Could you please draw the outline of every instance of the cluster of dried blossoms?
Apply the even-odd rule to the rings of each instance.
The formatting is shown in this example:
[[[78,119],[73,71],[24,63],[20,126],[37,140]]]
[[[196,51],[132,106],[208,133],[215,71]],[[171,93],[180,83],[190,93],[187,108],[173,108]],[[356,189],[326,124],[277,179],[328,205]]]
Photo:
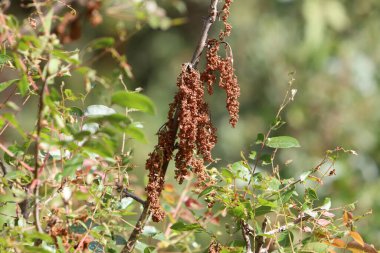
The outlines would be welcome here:
[[[173,157],[174,148],[178,150],[174,158],[176,168],[175,177],[181,184],[191,171],[196,175],[198,186],[205,186],[212,183],[205,169],[204,163],[213,161],[211,151],[217,142],[216,129],[212,124],[210,119],[208,106],[204,98],[204,90],[206,86],[210,96],[213,91],[213,85],[217,79],[216,75],[219,74],[219,87],[225,90],[227,95],[226,106],[230,116],[230,124],[234,127],[238,120],[240,89],[237,82],[237,78],[234,73],[231,49],[226,46],[227,53],[225,58],[218,55],[220,43],[228,44],[223,40],[231,33],[231,25],[227,22],[231,0],[226,0],[222,10],[222,18],[224,25],[224,30],[219,33],[219,40],[213,39],[208,41],[206,59],[207,63],[206,68],[202,74],[190,64],[184,64],[180,75],[177,80],[178,91],[175,96],[174,101],[170,106],[167,123],[158,133],[159,139],[154,151],[150,154],[145,166],[149,171],[149,181],[146,189],[148,197],[147,202],[149,203],[153,221],[161,221],[164,217],[164,212],[161,208],[159,202],[159,198],[163,189],[167,165]]]

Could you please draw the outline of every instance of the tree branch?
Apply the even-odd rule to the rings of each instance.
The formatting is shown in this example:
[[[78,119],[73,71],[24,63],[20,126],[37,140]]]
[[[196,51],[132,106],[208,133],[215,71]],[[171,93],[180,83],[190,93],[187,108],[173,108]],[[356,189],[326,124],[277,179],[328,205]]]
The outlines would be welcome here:
[[[145,205],[145,201],[136,195],[131,192],[128,191],[128,189],[123,189],[122,193],[122,197],[129,197],[133,199],[138,202],[144,206]]]
[[[249,226],[247,222],[243,220],[241,222],[242,229],[242,233],[244,240],[246,244],[246,253],[252,253],[252,247],[250,237],[251,232]]]
[[[189,66],[195,68],[199,61],[199,58],[203,51],[205,47],[208,36],[209,31],[212,25],[216,21],[217,15],[217,5],[219,0],[211,0],[209,10],[208,17],[203,26],[201,36],[194,53]],[[148,220],[151,212],[150,213],[151,204],[149,201],[145,201],[143,210],[126,244],[120,253],[128,253],[132,252],[140,235]],[[172,136],[171,140],[174,140],[169,144],[174,148],[176,136],[178,131],[178,124],[179,108],[176,108],[176,111],[174,117]],[[162,164],[160,171],[160,177],[165,178],[166,173],[172,154],[167,154],[167,157],[162,160],[166,161]]]

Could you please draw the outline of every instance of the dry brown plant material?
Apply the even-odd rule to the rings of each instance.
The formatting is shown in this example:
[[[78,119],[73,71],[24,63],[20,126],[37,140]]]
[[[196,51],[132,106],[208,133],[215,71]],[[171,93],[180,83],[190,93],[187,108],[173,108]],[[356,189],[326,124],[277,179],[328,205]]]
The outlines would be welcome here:
[[[225,4],[223,6],[222,10],[222,14],[221,18],[223,22],[224,26],[224,30],[221,31],[219,35],[220,42],[221,40],[222,42],[225,38],[226,37],[230,36],[230,35],[232,28],[231,24],[228,22],[228,18],[230,13],[230,7],[233,1],[231,0],[225,0]]]
[[[232,0],[225,0],[221,17],[225,29],[219,33],[219,40],[212,39],[207,42],[206,67],[202,74],[190,64],[183,64],[181,72],[177,80],[178,90],[170,107],[168,115],[168,120],[158,133],[158,143],[146,162],[146,168],[149,172],[149,181],[146,188],[147,196],[147,203],[149,203],[153,221],[157,222],[162,220],[165,214],[161,207],[159,198],[164,187],[167,164],[174,156],[175,164],[175,179],[181,184],[192,171],[197,179],[197,186],[201,189],[214,183],[210,178],[205,168],[205,162],[213,162],[211,152],[217,141],[216,129],[211,122],[208,105],[205,101],[205,85],[209,94],[213,94],[213,86],[217,80],[217,73],[219,77],[218,86],[226,91],[226,106],[230,116],[230,123],[234,128],[238,120],[240,89],[238,85],[237,78],[234,73],[232,52],[230,46],[223,40],[231,33],[231,26],[228,22],[229,10]],[[218,55],[221,43],[225,44],[226,56],[222,57]],[[173,155],[174,149],[177,149],[177,154]],[[218,245],[214,245],[216,250]]]
[[[210,245],[209,248],[208,252],[211,253],[219,253],[222,249],[221,245],[219,243],[214,240],[213,240]]]
[[[213,85],[216,81],[217,77],[216,76],[217,72],[220,75],[218,84],[220,88],[224,89],[226,93],[226,107],[230,115],[230,123],[234,128],[238,120],[239,106],[238,98],[240,97],[240,89],[237,78],[234,72],[233,63],[233,59],[230,47],[227,43],[223,42],[225,44],[226,56],[223,58],[218,55],[219,50],[220,46],[220,42],[214,39],[208,41],[206,57],[206,70],[202,73],[201,80],[207,84],[208,90],[211,95],[213,92]]]

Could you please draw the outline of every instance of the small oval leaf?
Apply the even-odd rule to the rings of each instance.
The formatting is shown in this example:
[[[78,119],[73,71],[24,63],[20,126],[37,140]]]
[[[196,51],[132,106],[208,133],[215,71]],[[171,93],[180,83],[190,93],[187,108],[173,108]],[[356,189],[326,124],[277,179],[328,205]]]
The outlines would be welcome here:
[[[276,137],[268,138],[266,141],[266,146],[273,148],[289,148],[300,147],[300,145],[297,139],[294,138],[289,136],[278,136]]]

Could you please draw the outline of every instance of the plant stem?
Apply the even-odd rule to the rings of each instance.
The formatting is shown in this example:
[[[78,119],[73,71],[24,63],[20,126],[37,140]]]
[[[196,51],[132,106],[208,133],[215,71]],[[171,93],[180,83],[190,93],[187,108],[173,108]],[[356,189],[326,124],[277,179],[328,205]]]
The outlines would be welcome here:
[[[195,68],[199,61],[199,58],[203,51],[206,45],[207,40],[209,31],[212,25],[216,21],[217,15],[217,5],[219,0],[211,0],[208,16],[204,23],[200,39],[197,46],[190,63],[190,67]],[[127,253],[132,252],[136,244],[137,240],[141,234],[149,218],[151,212],[150,211],[151,204],[149,201],[145,201],[144,207],[142,212],[126,244],[120,253]],[[174,121],[172,134],[175,135],[170,138],[174,141],[171,144],[174,150],[176,136],[178,131],[178,124],[179,108],[177,108],[173,119]],[[165,178],[166,173],[169,163],[170,159],[165,159],[173,156],[171,154],[167,154],[168,157],[162,159],[165,161],[162,165],[160,169],[160,177]]]
[[[43,113],[44,103],[44,97],[47,84],[47,82],[45,79],[42,86],[39,94],[38,115],[36,129],[36,144],[34,157],[35,161],[34,174],[34,187],[33,191],[35,200],[34,206],[34,210],[33,215],[34,213],[35,226],[38,232],[43,233],[43,230],[40,222],[39,215],[39,172],[41,165],[40,166],[38,155],[39,155],[40,137],[42,126]]]

